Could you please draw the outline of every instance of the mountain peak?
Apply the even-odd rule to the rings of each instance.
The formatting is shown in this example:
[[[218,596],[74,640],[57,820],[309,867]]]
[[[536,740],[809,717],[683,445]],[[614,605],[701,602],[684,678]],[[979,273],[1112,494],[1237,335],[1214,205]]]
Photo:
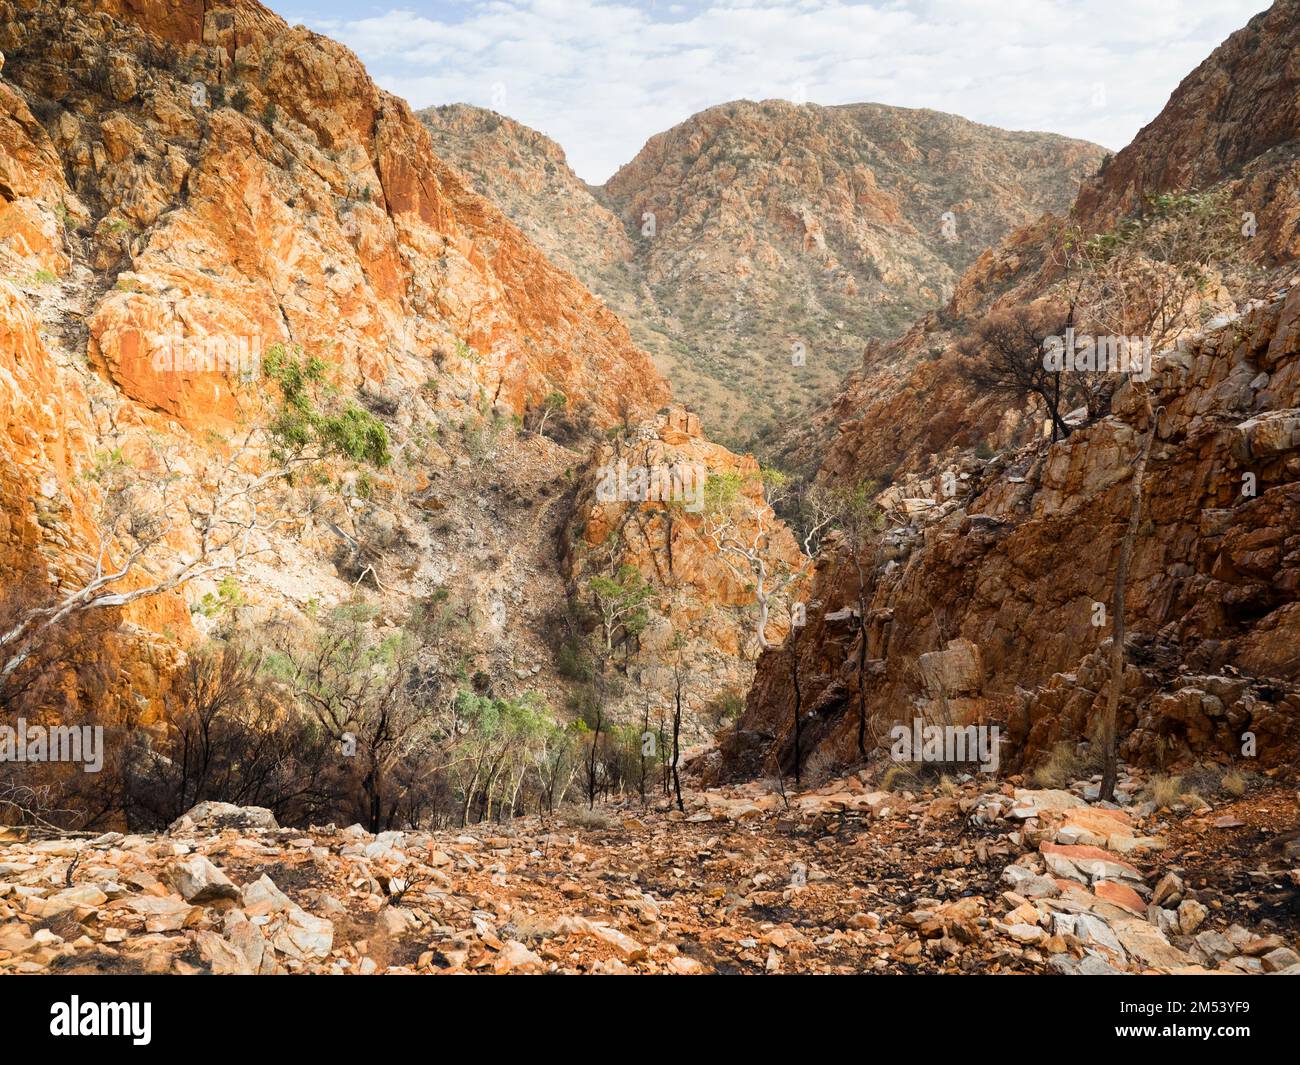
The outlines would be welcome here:
[[[944,303],[963,268],[1016,225],[1066,207],[1106,154],[1099,146],[1050,134],[1007,132],[939,112],[866,103],[824,106],[776,100],[722,102],[655,136],[601,188],[587,187],[568,169],[558,145],[525,126],[464,105],[421,112],[438,150],[465,172],[546,250],[616,308],[679,394],[734,447],[761,447],[766,435],[830,395],[844,373],[856,366],[869,339],[893,337],[919,313]]]

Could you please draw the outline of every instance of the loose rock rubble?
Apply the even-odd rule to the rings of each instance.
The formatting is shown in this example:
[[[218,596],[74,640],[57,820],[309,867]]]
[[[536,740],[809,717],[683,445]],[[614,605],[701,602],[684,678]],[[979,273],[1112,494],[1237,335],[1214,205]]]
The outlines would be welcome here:
[[[1122,807],[1085,801],[1088,781],[1064,790],[1035,790],[971,780],[918,793],[887,793],[852,775],[787,798],[758,784],[689,794],[686,812],[636,803],[449,831],[367,832],[359,826],[280,829],[265,809],[196,809],[159,836],[121,834],[9,843],[0,846],[0,971],[102,973],[747,973],[954,972],[1108,974],[1163,972],[1300,973],[1297,854],[1283,847],[1259,877],[1283,886],[1292,901],[1251,926],[1213,889],[1197,888],[1165,859],[1169,832],[1187,833],[1189,821],[1130,800]],[[1294,804],[1294,795],[1275,789],[1261,800]],[[1126,801],[1138,785],[1128,778],[1120,786]],[[1244,900],[1245,911],[1262,904],[1259,893]]]

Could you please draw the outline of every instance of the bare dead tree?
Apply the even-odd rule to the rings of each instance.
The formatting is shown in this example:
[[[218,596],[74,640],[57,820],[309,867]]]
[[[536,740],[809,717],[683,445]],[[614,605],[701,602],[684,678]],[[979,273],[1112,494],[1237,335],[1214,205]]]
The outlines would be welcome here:
[[[1130,511],[1128,525],[1121,542],[1115,577],[1113,601],[1113,628],[1110,658],[1111,676],[1102,728],[1104,765],[1099,797],[1105,801],[1113,801],[1118,769],[1117,729],[1118,709],[1125,666],[1125,618],[1127,577],[1140,525],[1143,500],[1143,483],[1150,453],[1163,408],[1152,412],[1150,396],[1146,394],[1146,409],[1150,424],[1144,437],[1133,469],[1130,487]]]
[[[1021,402],[1036,398],[1042,403],[1052,427],[1052,440],[1065,439],[1071,431],[1062,414],[1063,403],[1069,392],[1068,382],[1063,379],[1064,369],[1047,369],[1044,358],[1045,345],[1049,338],[1064,336],[1074,323],[1075,309],[1072,303],[1063,309],[1047,305],[1024,305],[1013,310],[995,312],[982,319],[972,334],[959,342],[958,351],[964,358],[963,375],[983,392],[1012,396]]]
[[[866,683],[868,643],[868,597],[869,579],[875,572],[877,560],[872,557],[878,550],[880,533],[885,517],[874,501],[877,485],[868,480],[852,489],[838,492],[835,502],[836,521],[842,536],[842,543],[855,570],[859,639],[857,671],[857,697],[858,711],[857,744],[860,757],[867,758],[866,739],[868,721]]]
[[[664,797],[670,796],[670,765],[668,757],[662,757],[661,762],[662,769],[661,780],[661,787]],[[658,715],[657,720],[658,750],[665,752],[668,748],[665,721],[661,710]]]
[[[818,483],[802,482],[799,487],[794,511],[799,530],[803,536],[802,543],[803,553],[810,558],[818,553],[823,535],[837,524],[841,511],[841,502],[835,489]]]
[[[223,764],[223,748],[227,745],[224,726],[227,718],[238,712],[249,693],[257,690],[262,656],[248,653],[237,645],[227,644],[218,652],[198,648],[189,654],[181,677],[179,707],[172,707],[171,720],[174,730],[175,756],[168,760],[179,769],[179,780],[175,782],[178,816],[203,798],[213,797],[210,789],[221,788],[224,796],[229,785],[229,767]],[[224,777],[221,781],[214,779],[217,775]]]
[[[738,473],[713,476],[706,482],[704,531],[719,552],[718,556],[736,578],[752,588],[758,608],[756,635],[760,651],[771,647],[766,634],[772,603],[788,587],[800,577],[802,572],[773,551],[768,516],[771,507],[782,497],[787,485],[785,476],[776,471],[764,470],[759,476],[765,508],[745,506],[743,490],[746,481]]]
[[[61,806],[56,790],[52,785],[23,783],[0,778],[0,839],[4,839],[9,832],[23,840],[33,836],[40,838],[82,836],[90,834],[65,828],[57,823],[77,816],[77,811]]]
[[[152,440],[149,467],[133,468],[115,450],[92,474],[101,495],[91,543],[77,557],[79,572],[61,576],[72,587],[47,604],[32,608],[0,632],[0,683],[23,665],[53,629],[80,614],[119,607],[177,589],[192,580],[229,570],[243,560],[268,549],[265,540],[274,530],[294,524],[306,515],[287,507],[280,490],[301,470],[340,455],[381,465],[389,460],[386,429],[371,416],[352,407],[331,414],[315,408],[314,400],[323,383],[325,364],[309,358],[301,364],[277,344],[267,352],[265,368],[281,388],[283,404],[266,425],[241,413],[247,425],[233,444],[220,441],[200,455],[198,473],[185,477],[178,457],[160,441]],[[164,560],[166,545],[181,535],[188,541],[183,552]],[[139,577],[143,582],[132,588],[126,585]]]
[[[431,883],[431,878],[426,874],[418,872],[418,867],[412,866],[399,875],[391,877],[382,876],[379,881],[381,887],[388,899],[388,904],[394,907],[401,906],[407,895],[413,891],[421,891]]]
[[[208,493],[180,495],[169,457],[160,452],[156,471],[121,471],[106,484],[106,501],[95,527],[96,542],[90,551],[77,555],[84,567],[74,588],[47,605],[33,609],[0,635],[0,678],[7,678],[28,660],[49,631],[81,613],[118,607],[176,589],[190,580],[223,571],[264,549],[258,538],[290,519],[269,517],[266,490],[289,474],[283,468],[241,480],[236,475],[246,450],[242,447],[220,461]],[[197,547],[154,578],[133,589],[121,589],[122,584],[145,565],[181,523],[190,527]]]
[[[592,733],[592,738],[587,757],[587,795],[589,809],[593,809],[598,787],[599,777],[598,752],[603,720],[603,706],[597,705],[595,723]]]
[[[638,790],[642,806],[646,805],[647,800],[646,793],[647,772],[646,759],[646,736],[652,736],[649,730],[650,697],[647,691],[643,695],[643,711],[642,730],[638,745],[639,755],[639,767]]]
[[[679,767],[680,761],[680,739],[683,710],[683,695],[687,677],[687,671],[684,660],[682,640],[679,633],[675,640],[676,656],[673,663],[674,701],[671,771],[676,804],[679,811],[685,812],[681,788]]]
[[[784,776],[778,764],[776,776],[776,784],[778,793],[782,801],[784,809],[788,811],[789,807],[789,799],[786,790]]]
[[[281,678],[340,750],[350,750],[359,763],[358,810],[373,832],[393,827],[403,799],[403,789],[390,786],[389,774],[402,759],[417,749],[428,749],[457,734],[447,708],[410,683],[415,643],[406,636],[387,646],[369,631],[370,613],[361,603],[348,603],[332,612],[312,639],[304,641],[286,631],[279,641]]]
[[[794,775],[796,787],[801,786],[801,773],[802,751],[801,743],[802,701],[799,673],[798,640],[802,626],[796,626],[792,616],[789,653],[791,665],[791,675],[794,699],[792,708],[793,720],[793,743]],[[777,769],[778,777],[783,775],[778,761]]]
[[[1076,226],[1066,229],[1052,254],[1065,273],[1057,288],[1068,289],[1080,311],[1081,324],[1096,333],[1145,336],[1156,351],[1164,350],[1186,331],[1199,325],[1203,302],[1213,305],[1245,292],[1255,269],[1247,262],[1236,210],[1220,192],[1174,191],[1150,197],[1141,209],[1106,233],[1086,237]]]

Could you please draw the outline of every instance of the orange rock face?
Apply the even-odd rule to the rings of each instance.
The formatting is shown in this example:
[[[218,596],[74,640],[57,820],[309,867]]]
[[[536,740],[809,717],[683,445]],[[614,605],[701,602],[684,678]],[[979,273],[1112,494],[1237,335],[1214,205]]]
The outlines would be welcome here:
[[[668,407],[669,387],[615,315],[432,151],[428,133],[403,102],[376,88],[352,52],[244,0],[176,4],[121,0],[109,3],[0,2],[0,245],[31,274],[3,290],[0,404],[6,437],[0,571],[11,574],[36,551],[48,558],[54,580],[71,580],[95,533],[97,463],[121,460],[156,475],[163,454],[184,496],[203,492],[213,456],[226,455],[250,418],[261,420],[276,397],[259,372],[267,349],[279,343],[323,360],[337,393],[384,411],[392,441],[417,468],[377,477],[387,495],[379,522],[408,548],[389,593],[395,614],[436,581],[455,579],[491,598],[494,583],[445,565],[426,526],[410,540],[418,509],[403,492],[434,492],[439,471],[468,464],[459,441],[433,442],[438,433],[517,426],[553,393],[562,391],[583,451],[603,429],[643,424]],[[334,572],[340,522],[368,504],[341,476],[328,512],[265,542],[235,577],[260,610],[300,609],[312,599],[345,597],[355,585]],[[130,606],[122,676],[136,676],[145,702],[163,688],[170,651],[213,629],[199,610],[216,577]],[[710,565],[708,546],[681,532],[679,563],[695,575],[680,612],[699,631],[708,631],[715,609],[742,611],[753,598]],[[703,439],[696,420],[665,427],[665,446],[681,447],[720,469],[751,465]],[[198,542],[181,527],[151,571],[155,576],[194,554]],[[713,635],[716,653],[739,655],[744,621]],[[775,523],[776,550],[799,560],[789,533]]]
[[[8,59],[0,85],[0,243],[30,274],[26,295],[5,286],[0,317],[6,366],[0,400],[6,438],[3,568],[10,575],[38,549],[47,550],[54,570],[74,568],[67,551],[85,548],[94,503],[81,486],[103,438],[126,433],[126,453],[140,458],[146,438],[170,439],[182,452],[230,429],[262,403],[259,359],[273,342],[295,344],[330,363],[336,384],[402,390],[436,379],[445,405],[520,415],[552,390],[564,390],[597,427],[652,412],[668,400],[667,387],[615,316],[570,277],[555,269],[497,210],[467,189],[429,150],[427,135],[403,104],[375,88],[353,55],[332,42],[287,25],[255,3],[157,5],[126,0],[115,5],[3,4],[3,47]],[[133,618],[184,638],[189,611],[173,596],[133,606]],[[56,321],[72,309],[87,330],[68,333],[58,360],[38,340],[34,306]],[[38,98],[58,101],[37,120],[27,104]],[[91,376],[69,359],[90,360]]]
[[[3,535],[0,539],[0,573],[5,584],[10,586],[42,544],[42,526],[58,519],[72,519],[90,504],[78,480],[76,456],[88,449],[87,426],[74,420],[77,413],[84,410],[85,395],[67,391],[39,335],[37,322],[22,296],[8,283],[0,282],[0,372],[5,386],[0,390],[0,431],[4,433],[3,480]]]
[[[45,131],[29,110],[23,96],[0,80],[0,241],[12,257],[28,272],[62,273],[68,263],[56,221],[41,206],[59,203],[67,193],[59,159]]]
[[[77,378],[61,372],[39,335],[38,324],[26,301],[13,286],[0,280],[0,435],[4,445],[0,468],[0,585],[14,592],[22,581],[44,575],[55,597],[82,586],[96,547],[94,516],[104,498],[85,475],[94,458],[95,425],[84,413],[93,406]],[[108,631],[96,634],[96,648],[75,648],[57,677],[47,679],[64,708],[79,707],[116,721],[128,715],[145,723],[161,714],[163,683],[177,661],[166,641]],[[188,612],[172,597],[159,597],[112,611],[115,620],[183,638],[189,631]],[[92,670],[81,676],[77,667],[93,662],[113,663],[115,684],[105,691]],[[143,578],[138,573],[123,583],[122,588],[138,587]]]
[[[354,55],[333,42],[287,25],[255,4],[173,6],[123,2],[105,25],[108,47],[123,74],[121,93],[69,84],[65,102],[80,98],[88,105],[62,113],[50,138],[7,86],[8,145],[25,131],[25,156],[3,149],[25,177],[14,190],[17,197],[38,197],[51,209],[60,198],[56,179],[64,166],[96,222],[93,258],[116,274],[117,286],[98,299],[90,315],[92,360],[132,399],[195,428],[229,422],[236,404],[219,372],[158,370],[159,349],[174,341],[195,348],[251,348],[289,341],[337,364],[343,381],[354,385],[449,375],[465,401],[520,414],[554,388],[585,399],[598,426],[614,421],[620,397],[634,412],[651,413],[668,398],[665,385],[615,316],[571,278],[556,269],[496,210],[431,153],[426,132],[402,102],[377,90]],[[53,5],[37,5],[11,27],[20,56],[8,73],[29,93],[48,88],[52,70],[26,51],[54,17]],[[59,14],[74,57],[97,45],[90,24],[66,5]],[[141,29],[172,41],[166,67],[144,65],[137,57]],[[228,20],[238,45],[237,66],[216,42]],[[25,224],[22,239],[42,252],[34,226]],[[10,231],[18,227],[17,209],[6,205]]]
[[[792,535],[764,500],[757,463],[752,456],[737,456],[703,437],[698,416],[674,407],[654,423],[597,449],[584,472],[568,536],[567,573],[579,599],[590,579],[631,565],[653,589],[649,622],[639,638],[642,683],[648,688],[667,690],[679,636],[695,693],[743,692],[748,686],[757,645],[756,572],[737,561],[729,566],[712,535],[706,485],[709,478],[736,474],[742,484],[734,537],[744,543],[760,543],[770,591],[779,588],[764,635],[773,642],[782,639],[789,630],[789,608],[806,561]],[[644,473],[649,490],[638,493],[638,480]]]

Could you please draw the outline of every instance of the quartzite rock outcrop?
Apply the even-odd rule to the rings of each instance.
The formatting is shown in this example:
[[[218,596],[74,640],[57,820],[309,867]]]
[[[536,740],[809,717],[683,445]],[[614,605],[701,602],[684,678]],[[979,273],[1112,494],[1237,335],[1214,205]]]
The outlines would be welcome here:
[[[689,678],[688,721],[693,733],[703,702],[725,695],[738,700],[748,689],[758,648],[754,566],[734,555],[729,566],[711,532],[711,516],[705,513],[705,487],[708,477],[732,475],[739,479],[740,509],[732,535],[738,544],[756,547],[764,562],[768,592],[775,591],[766,632],[767,640],[780,641],[788,630],[790,605],[807,561],[794,538],[765,501],[758,463],[750,456],[739,457],[704,437],[698,416],[675,407],[653,423],[597,448],[583,471],[566,537],[566,571],[579,598],[592,577],[612,574],[629,565],[657,592],[647,604],[648,619],[635,644],[633,706],[648,693],[658,709],[672,702],[674,665],[685,666]],[[628,482],[641,471],[655,474],[670,491],[634,504],[608,498],[622,476]]]
[[[1033,299],[1055,277],[1048,252],[1063,221],[1048,218],[1014,233],[966,272],[947,310],[925,317],[894,345],[869,348],[864,364],[820,423],[831,438],[818,475],[827,483],[894,482],[879,497],[887,527],[873,555],[865,623],[856,620],[857,573],[833,542],[818,560],[808,603],[809,628],[798,640],[761,659],[746,713],[729,742],[733,767],[749,766],[757,748],[790,757],[792,678],[796,660],[810,714],[802,750],[814,768],[855,760],[859,645],[865,631],[868,705],[883,722],[944,713],[916,670],[918,660],[960,638],[977,645],[986,676],[979,692],[947,692],[967,717],[1000,721],[1015,740],[1015,759],[1039,759],[1060,739],[1072,743],[1090,735],[1104,701],[1109,623],[1093,606],[1111,604],[1120,537],[1128,522],[1131,468],[1148,423],[1142,387],[1126,379],[1116,389],[1108,414],[1053,445],[1044,439],[1041,415],[976,389],[963,374],[961,340],[990,308]],[[1252,300],[1223,309],[1207,298],[1203,324],[1156,354],[1149,402],[1162,412],[1143,486],[1145,504],[1128,585],[1129,667],[1119,725],[1128,756],[1147,759],[1252,757],[1276,770],[1293,764],[1300,711],[1300,603],[1297,598],[1300,551],[1300,343],[1296,329],[1300,292],[1295,283],[1295,162],[1286,146],[1296,136],[1293,65],[1258,66],[1255,55],[1295,53],[1297,4],[1284,0],[1233,36],[1183,82],[1164,111],[1082,192],[1070,219],[1088,234],[1110,226],[1145,195],[1209,184],[1252,211],[1258,233],[1243,220],[1242,242],[1265,274]]]
[[[531,582],[530,601],[563,594],[559,555],[547,534],[565,518],[549,486],[563,468],[580,465],[598,431],[651,419],[669,403],[669,388],[615,314],[539,249],[431,149],[428,134],[403,101],[376,88],[352,52],[247,0],[173,5],[133,0],[104,4],[4,0],[0,10],[0,246],[6,276],[0,281],[5,448],[0,573],[8,584],[42,559],[57,587],[72,587],[93,550],[93,522],[105,496],[92,475],[107,460],[152,469],[163,450],[183,494],[202,494],[208,462],[272,400],[257,372],[260,358],[279,342],[328,363],[331,384],[385,420],[396,461],[363,483],[340,472],[338,492],[301,527],[259,540],[259,559],[231,575],[253,611],[300,611],[351,596],[359,575],[337,561],[375,536],[401,550],[390,566],[360,572],[390,618],[403,616],[413,599],[450,584],[484,617]],[[218,592],[214,577],[128,607],[124,675],[137,684],[97,696],[155,717],[161,713],[160,681],[175,664],[175,647],[192,641],[191,611]],[[547,632],[494,623],[485,630],[484,660],[513,686],[512,665],[534,675]],[[556,391],[565,394],[573,450],[519,428]],[[177,532],[171,558],[191,556],[196,542]],[[87,682],[69,676],[69,699],[90,698]]]

